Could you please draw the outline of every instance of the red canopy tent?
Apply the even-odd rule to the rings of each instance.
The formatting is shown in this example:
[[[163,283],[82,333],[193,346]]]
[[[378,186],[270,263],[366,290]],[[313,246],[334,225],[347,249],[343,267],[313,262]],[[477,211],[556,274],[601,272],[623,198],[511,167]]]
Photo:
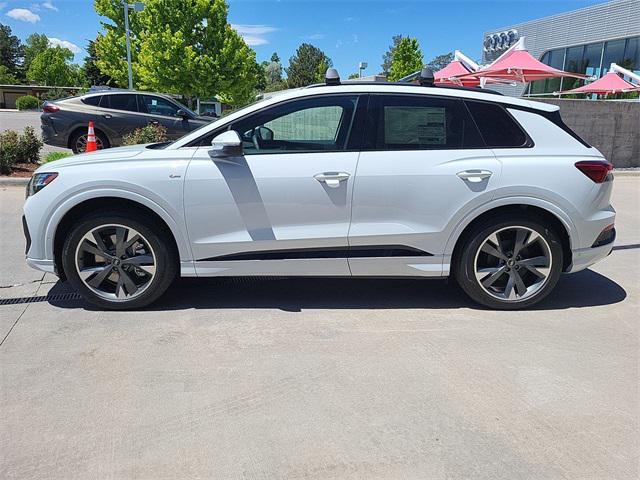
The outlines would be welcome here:
[[[577,88],[556,93],[559,95],[568,94],[600,94],[604,95],[635,91],[640,91],[640,86],[629,82],[625,80],[615,72],[610,71],[601,78],[593,82]]]
[[[452,80],[452,78],[471,73],[473,72],[459,60],[454,60],[442,69],[434,73],[434,79],[435,83],[446,84],[452,84],[472,87],[476,87],[480,85],[480,79],[473,77],[457,80]]]
[[[549,78],[564,77],[572,77],[585,79],[590,77],[586,75],[559,70],[543,63],[534,58],[520,43],[508,50],[491,64],[479,70],[455,77],[462,81],[468,80],[470,78],[489,78],[510,81],[515,81],[525,83]]]

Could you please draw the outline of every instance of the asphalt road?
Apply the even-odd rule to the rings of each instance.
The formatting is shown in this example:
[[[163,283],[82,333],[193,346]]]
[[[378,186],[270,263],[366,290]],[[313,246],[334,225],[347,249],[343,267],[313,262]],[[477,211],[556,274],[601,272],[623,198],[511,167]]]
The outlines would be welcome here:
[[[40,118],[41,112],[28,111],[0,110],[0,131],[10,130],[14,130],[18,132],[22,132],[26,126],[32,126],[35,130],[36,134],[40,136],[41,126]],[[72,153],[71,149],[67,149],[48,145],[44,145],[41,154],[43,156],[52,151],[62,151]]]
[[[284,479],[406,478],[435,479],[635,479],[639,478],[640,255],[640,177],[617,177],[613,202],[619,213],[617,249],[604,261],[585,272],[564,276],[552,296],[535,311],[493,312],[474,307],[455,286],[439,281],[383,280],[182,280],[151,309],[137,312],[100,312],[76,299],[64,299],[67,287],[24,266],[19,216],[22,188],[0,188],[0,296],[11,304],[1,306],[0,389],[0,478],[82,479],[87,478],[144,479],[209,478]]]

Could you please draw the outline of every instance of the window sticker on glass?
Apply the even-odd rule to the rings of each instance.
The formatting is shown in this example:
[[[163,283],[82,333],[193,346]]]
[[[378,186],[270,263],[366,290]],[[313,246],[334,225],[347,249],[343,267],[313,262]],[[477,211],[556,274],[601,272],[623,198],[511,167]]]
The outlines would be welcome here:
[[[421,107],[399,106],[389,106],[384,108],[385,144],[446,145],[446,116],[444,107]]]

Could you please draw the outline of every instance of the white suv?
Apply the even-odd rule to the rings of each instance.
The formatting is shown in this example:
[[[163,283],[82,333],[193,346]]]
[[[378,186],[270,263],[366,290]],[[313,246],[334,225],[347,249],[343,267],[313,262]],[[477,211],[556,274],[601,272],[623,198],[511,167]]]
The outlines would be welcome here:
[[[92,303],[110,309],[138,308],[157,300],[177,276],[257,276],[454,277],[472,299],[494,309],[526,308],[543,299],[554,287],[561,273],[578,271],[607,256],[613,248],[615,211],[610,204],[612,167],[597,150],[584,142],[561,121],[557,106],[508,97],[482,90],[420,85],[344,82],[328,75],[328,83],[286,92],[263,100],[205,126],[172,143],[119,148],[71,157],[41,166],[31,179],[24,210],[28,265],[66,278]]]

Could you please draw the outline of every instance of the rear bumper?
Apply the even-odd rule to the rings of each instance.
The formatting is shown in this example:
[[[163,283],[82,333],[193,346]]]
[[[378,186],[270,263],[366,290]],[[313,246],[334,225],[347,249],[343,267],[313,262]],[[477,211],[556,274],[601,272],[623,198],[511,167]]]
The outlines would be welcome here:
[[[598,247],[579,249],[572,251],[572,264],[567,271],[569,273],[574,273],[583,270],[605,258],[612,252],[613,246],[613,241],[611,243]]]
[[[48,145],[61,147],[66,148],[68,147],[67,142],[67,138],[57,133],[53,127],[49,125],[41,124],[41,130],[43,142]]]

